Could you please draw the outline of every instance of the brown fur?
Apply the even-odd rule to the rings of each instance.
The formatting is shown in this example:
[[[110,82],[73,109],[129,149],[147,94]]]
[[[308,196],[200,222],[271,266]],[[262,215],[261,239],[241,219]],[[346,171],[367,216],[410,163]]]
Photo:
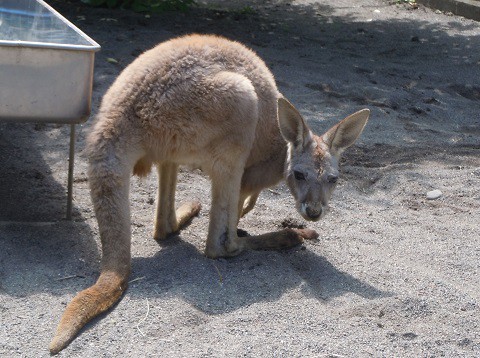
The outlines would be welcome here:
[[[123,71],[105,95],[94,127],[88,138],[89,176],[92,198],[98,222],[103,254],[100,278],[95,285],[79,293],[67,307],[50,347],[52,353],[58,352],[70,342],[85,323],[114,304],[126,289],[130,268],[130,217],[128,197],[130,173],[146,176],[154,163],[159,171],[159,183],[154,238],[160,241],[184,227],[200,210],[200,203],[189,203],[175,210],[175,189],[179,164],[200,167],[212,179],[212,204],[205,252],[208,257],[234,256],[246,249],[275,249],[289,247],[318,236],[315,231],[306,229],[288,229],[253,237],[237,237],[237,225],[240,217],[253,208],[261,190],[275,184],[285,177],[295,199],[298,211],[308,220],[319,220],[335,186],[331,179],[338,174],[338,157],[360,134],[368,118],[368,110],[360,111],[342,121],[320,138],[312,133],[296,109],[278,92],[273,76],[259,57],[241,44],[213,36],[191,35],[165,42],[142,55]]]

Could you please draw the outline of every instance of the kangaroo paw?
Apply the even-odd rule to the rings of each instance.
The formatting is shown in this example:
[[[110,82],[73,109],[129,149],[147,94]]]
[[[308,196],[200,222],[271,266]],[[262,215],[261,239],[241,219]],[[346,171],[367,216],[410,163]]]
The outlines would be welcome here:
[[[307,229],[300,229],[294,228],[296,229],[290,229],[296,232],[303,238],[307,240],[314,240],[318,239],[319,235],[315,230]]]

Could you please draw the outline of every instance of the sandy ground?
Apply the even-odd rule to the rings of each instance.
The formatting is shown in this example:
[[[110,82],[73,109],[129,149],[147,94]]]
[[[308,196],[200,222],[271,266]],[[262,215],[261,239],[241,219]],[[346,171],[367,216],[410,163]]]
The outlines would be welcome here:
[[[394,357],[480,357],[480,36],[479,23],[425,9],[377,0],[347,1],[275,1],[259,2],[235,1],[210,1],[186,13],[172,13],[148,17],[121,10],[90,9],[76,2],[51,1],[58,9],[103,46],[96,59],[92,113],[96,113],[101,97],[119,72],[141,52],[166,39],[189,32],[214,33],[242,41],[260,53],[274,73],[282,92],[296,105],[317,133],[324,131],[337,120],[365,106],[372,110],[371,120],[357,145],[345,154],[341,179],[327,216],[321,222],[307,225],[320,233],[319,241],[281,252],[249,252],[232,259],[209,260],[203,256],[208,220],[209,180],[197,172],[182,172],[178,189],[178,202],[196,198],[205,205],[201,214],[184,232],[161,247],[151,238],[157,177],[132,181],[133,265],[131,286],[115,309],[88,325],[60,356],[67,357]],[[78,128],[74,194],[74,222],[65,221],[68,125],[0,123],[0,357],[47,357],[48,345],[65,306],[77,292],[93,283],[98,275],[100,257],[98,231],[89,195],[86,162],[82,151],[91,120]],[[240,227],[254,234],[277,229],[285,219],[302,222],[284,184],[263,193],[254,211],[241,221]],[[426,200],[427,191],[439,189],[444,193],[438,200]]]

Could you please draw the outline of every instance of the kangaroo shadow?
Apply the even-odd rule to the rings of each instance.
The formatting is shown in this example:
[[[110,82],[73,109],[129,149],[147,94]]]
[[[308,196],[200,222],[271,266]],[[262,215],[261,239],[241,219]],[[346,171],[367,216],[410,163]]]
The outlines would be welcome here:
[[[348,293],[353,293],[366,299],[371,299],[389,297],[392,293],[378,289],[367,283],[347,273],[340,270],[336,267],[324,257],[322,257],[307,249],[305,250],[298,250],[292,255],[284,255],[285,259],[290,263],[297,273],[307,285],[304,286],[302,290],[307,296],[312,296],[319,300],[328,301]]]
[[[391,296],[391,294],[378,289],[350,275],[339,270],[325,258],[301,247],[281,252],[273,251],[250,251],[233,258],[212,260],[207,258],[193,245],[184,241],[180,238],[174,238],[152,257],[146,258],[133,258],[132,278],[143,278],[132,283],[128,294],[141,297],[179,297],[206,314],[220,314],[230,312],[258,302],[271,302],[279,300],[284,294],[302,285],[301,291],[307,296],[312,296],[324,302],[350,292],[368,299]]]

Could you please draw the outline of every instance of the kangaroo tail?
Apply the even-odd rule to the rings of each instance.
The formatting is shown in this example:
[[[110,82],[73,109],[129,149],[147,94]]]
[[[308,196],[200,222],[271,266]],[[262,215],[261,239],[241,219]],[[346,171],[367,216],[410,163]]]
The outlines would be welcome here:
[[[132,151],[136,154],[134,148],[129,147],[126,142],[128,137],[106,120],[97,123],[96,128],[90,133],[88,150],[90,162],[89,169],[89,181],[92,199],[98,223],[102,249],[101,273],[96,283],[92,286],[78,293],[68,305],[61,319],[53,339],[49,346],[50,352],[54,354],[65,348],[71,342],[86,323],[96,316],[112,307],[121,297],[127,287],[131,261],[130,248],[130,233],[129,180],[134,163],[141,155],[131,155]]]
[[[50,352],[55,354],[62,350],[72,341],[83,326],[93,318],[113,306],[120,298],[127,287],[127,283],[128,275],[121,275],[115,272],[110,272],[102,272],[99,278],[95,284],[89,288],[82,291],[69,303],[62,317],[58,326],[54,337],[49,346]]]

